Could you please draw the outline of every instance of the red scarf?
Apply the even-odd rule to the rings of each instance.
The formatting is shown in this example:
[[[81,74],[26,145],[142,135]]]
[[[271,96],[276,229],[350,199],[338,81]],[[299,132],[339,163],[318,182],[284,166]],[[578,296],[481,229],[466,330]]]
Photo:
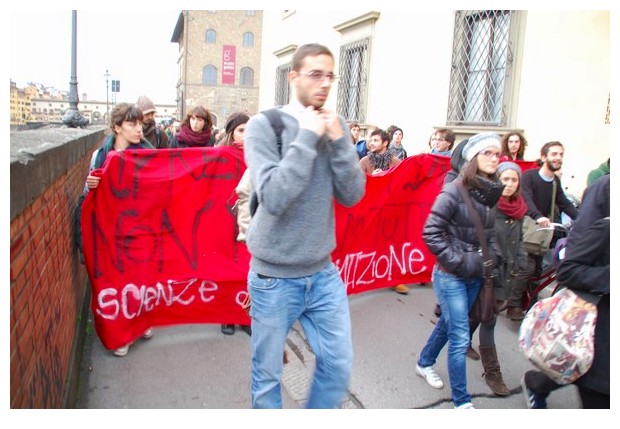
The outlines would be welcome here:
[[[512,218],[518,220],[522,219],[526,213],[528,209],[527,205],[522,195],[519,195],[517,199],[511,200],[503,196],[499,198],[498,205],[498,209],[502,212],[507,216]]]
[[[194,132],[187,124],[182,124],[181,128],[177,136],[177,140],[181,143],[186,145],[190,147],[202,147],[207,146],[210,140],[211,136],[211,129],[207,127],[206,129],[204,128],[200,133]]]

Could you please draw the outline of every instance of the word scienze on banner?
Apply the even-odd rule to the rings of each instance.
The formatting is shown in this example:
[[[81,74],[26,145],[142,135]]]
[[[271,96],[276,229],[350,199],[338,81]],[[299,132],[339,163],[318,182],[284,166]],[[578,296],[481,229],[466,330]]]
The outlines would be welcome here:
[[[240,306],[246,295],[246,282],[250,256],[244,244],[236,241],[236,221],[232,208],[237,199],[234,190],[245,169],[242,150],[227,147],[110,152],[102,169],[93,173],[101,176],[100,185],[85,198],[82,214],[82,226],[85,260],[93,291],[91,307],[95,318],[95,327],[105,347],[114,349],[138,338],[148,327],[190,323],[215,323],[248,324],[248,317]],[[394,285],[399,283],[428,282],[435,259],[422,241],[421,230],[449,166],[449,158],[424,154],[408,158],[391,171],[368,178],[365,197],[355,206],[349,209],[336,204],[337,247],[332,255],[350,294]]]

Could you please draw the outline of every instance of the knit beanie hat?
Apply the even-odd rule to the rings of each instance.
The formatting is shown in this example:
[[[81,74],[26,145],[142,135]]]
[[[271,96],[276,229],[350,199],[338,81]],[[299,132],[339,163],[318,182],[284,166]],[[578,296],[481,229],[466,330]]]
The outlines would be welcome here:
[[[505,162],[500,162],[497,171],[498,176],[502,174],[504,171],[509,170],[513,170],[517,172],[520,181],[522,175],[522,171],[518,164],[515,163],[511,161],[503,161]]]
[[[144,96],[140,96],[137,101],[136,103],[136,107],[140,110],[141,110],[143,114],[146,114],[157,111],[154,104],[148,97]]]
[[[233,113],[229,118],[225,126],[225,133],[228,134],[232,133],[238,126],[246,123],[249,121],[249,117],[247,114],[240,112],[236,113]]]
[[[487,132],[485,133],[480,133],[470,137],[467,143],[463,149],[463,156],[466,161],[471,161],[473,157],[483,150],[489,147],[494,147],[501,151],[500,137],[494,133]]]

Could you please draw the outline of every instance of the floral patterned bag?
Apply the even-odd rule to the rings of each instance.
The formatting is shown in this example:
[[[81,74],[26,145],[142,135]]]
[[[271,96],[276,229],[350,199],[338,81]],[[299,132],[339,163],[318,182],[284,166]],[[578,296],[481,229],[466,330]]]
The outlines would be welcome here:
[[[553,296],[541,300],[534,304],[523,320],[519,330],[519,345],[524,354],[529,361],[557,383],[562,384],[572,383],[588,371],[592,364],[594,353],[594,337],[597,315],[596,305],[584,300],[571,290],[567,288],[563,288]]]

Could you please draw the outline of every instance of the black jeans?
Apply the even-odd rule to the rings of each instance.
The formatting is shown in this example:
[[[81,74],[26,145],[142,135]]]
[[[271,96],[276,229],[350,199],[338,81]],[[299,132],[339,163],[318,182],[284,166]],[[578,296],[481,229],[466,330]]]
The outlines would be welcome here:
[[[546,399],[551,392],[565,386],[557,383],[543,373],[539,371],[528,371],[525,375],[525,382],[528,388],[538,395]]]
[[[582,407],[585,409],[610,409],[610,395],[604,394],[581,386],[577,386],[578,388],[582,403]]]

